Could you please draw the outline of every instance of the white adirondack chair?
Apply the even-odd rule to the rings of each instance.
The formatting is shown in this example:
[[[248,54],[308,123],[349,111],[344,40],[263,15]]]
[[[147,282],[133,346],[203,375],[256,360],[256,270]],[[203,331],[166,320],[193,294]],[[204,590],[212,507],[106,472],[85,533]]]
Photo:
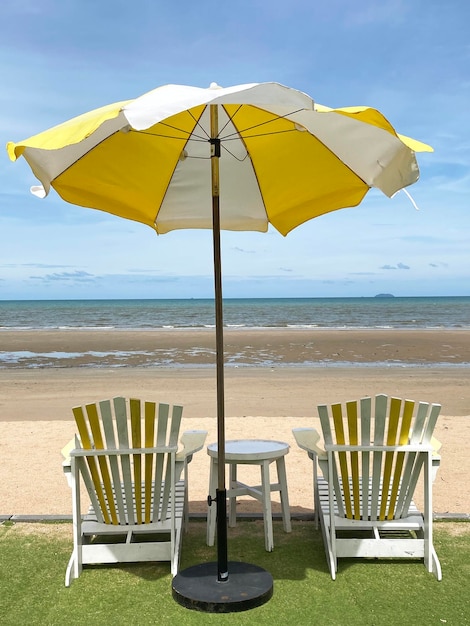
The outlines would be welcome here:
[[[373,399],[369,397],[344,404],[320,405],[318,409],[323,434],[324,448],[319,445],[320,435],[314,428],[293,428],[293,433],[299,446],[307,451],[314,464],[314,493],[316,521],[320,520],[328,563],[334,581],[338,566],[337,559],[343,557],[402,558],[423,559],[427,570],[441,580],[441,567],[433,545],[432,524],[432,484],[440,463],[439,444],[432,435],[441,406],[378,395]],[[420,513],[412,499],[421,474],[424,503],[424,512]],[[317,461],[321,472],[317,471]]]
[[[68,587],[72,580],[80,575],[83,565],[90,564],[160,561],[170,561],[173,576],[178,572],[183,524],[186,520],[187,502],[187,465],[193,454],[203,447],[207,432],[198,430],[184,432],[181,438],[182,449],[178,451],[178,439],[183,407],[158,404],[154,403],[120,397],[73,409],[78,431],[75,441],[67,446],[64,470],[72,488],[73,508],[73,550],[66,572],[65,583]],[[91,503],[88,513],[82,517],[80,491],[81,478],[86,487]]]

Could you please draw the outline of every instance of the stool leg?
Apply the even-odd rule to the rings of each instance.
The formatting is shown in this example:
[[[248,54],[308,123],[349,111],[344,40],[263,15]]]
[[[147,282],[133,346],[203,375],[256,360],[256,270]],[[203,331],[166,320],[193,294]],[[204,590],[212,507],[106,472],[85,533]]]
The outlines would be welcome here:
[[[280,497],[284,530],[287,532],[291,532],[292,528],[291,525],[290,508],[289,504],[287,482],[285,464],[285,457],[280,457],[277,461],[277,465],[278,481],[280,485]]]
[[[207,507],[207,526],[206,533],[207,531],[206,542],[208,546],[213,546],[215,541],[216,519],[217,507],[215,501],[211,505]],[[209,493],[212,498],[216,498],[216,493],[218,470],[217,458],[211,458],[210,469]]]
[[[263,506],[264,527],[265,531],[265,547],[268,552],[272,551],[274,547],[273,538],[272,510],[271,501],[271,495],[269,471],[269,461],[263,461],[261,467],[262,494]]]
[[[228,498],[229,496],[229,527],[236,527],[236,496],[230,495],[229,491]],[[229,468],[229,487],[230,491],[237,487],[237,463],[230,463]]]

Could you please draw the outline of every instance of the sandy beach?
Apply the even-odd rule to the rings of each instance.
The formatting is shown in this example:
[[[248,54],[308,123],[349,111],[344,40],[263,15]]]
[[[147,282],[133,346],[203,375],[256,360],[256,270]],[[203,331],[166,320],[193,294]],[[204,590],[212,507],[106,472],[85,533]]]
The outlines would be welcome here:
[[[284,440],[292,446],[286,458],[290,503],[294,512],[312,512],[311,463],[304,452],[297,448],[290,429],[299,426],[318,426],[315,405],[382,393],[443,404],[435,435],[442,443],[442,463],[434,489],[434,512],[470,514],[470,457],[469,453],[470,417],[470,334],[466,331],[292,331],[276,329],[226,332],[227,367],[225,381],[227,439],[260,438]],[[0,369],[0,514],[71,514],[70,492],[62,474],[60,450],[75,433],[71,407],[119,395],[129,396],[184,405],[183,429],[202,428],[208,431],[207,444],[216,440],[216,394],[212,352],[214,340],[212,331],[140,331],[0,332],[0,351],[14,351],[78,353],[82,356],[70,366],[29,368],[14,366]],[[186,367],[142,367],[147,361],[145,355],[130,356],[122,367],[92,367],[94,357],[83,352],[115,351],[177,349]],[[190,469],[190,510],[197,513],[205,510],[210,459],[204,450],[196,455]],[[253,359],[251,367],[230,366],[230,355],[242,352]],[[256,366],[256,359],[262,350],[273,356],[270,365]],[[254,511],[260,510],[257,502],[248,499],[239,509]],[[246,481],[259,482],[259,476],[247,467]],[[206,367],[192,367],[197,352],[197,363]],[[321,365],[304,365],[321,361]]]

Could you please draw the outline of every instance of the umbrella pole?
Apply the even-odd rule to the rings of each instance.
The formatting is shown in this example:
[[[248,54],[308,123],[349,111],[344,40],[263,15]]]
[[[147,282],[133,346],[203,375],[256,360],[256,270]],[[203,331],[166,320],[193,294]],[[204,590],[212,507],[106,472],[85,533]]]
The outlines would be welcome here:
[[[223,316],[222,275],[221,266],[220,227],[219,161],[220,153],[220,140],[218,136],[218,113],[216,105],[210,105],[211,121],[211,171],[212,193],[213,243],[215,302],[217,399],[217,429],[218,469],[218,486],[216,492],[217,549],[218,577],[218,582],[226,582],[229,576],[228,569],[227,521],[227,496],[225,480],[225,411],[224,388],[224,359]]]
[[[211,164],[212,186],[213,237],[215,294],[216,342],[217,403],[218,486],[216,490],[217,562],[195,565],[177,574],[173,579],[172,590],[174,599],[181,605],[191,609],[214,613],[223,613],[244,611],[262,605],[273,596],[273,580],[271,574],[258,566],[241,562],[228,562],[227,529],[227,492],[225,482],[225,431],[223,311],[220,239],[219,161],[220,153],[220,140],[218,136],[218,116],[217,105],[210,105],[211,125]],[[212,505],[211,496],[208,503]]]

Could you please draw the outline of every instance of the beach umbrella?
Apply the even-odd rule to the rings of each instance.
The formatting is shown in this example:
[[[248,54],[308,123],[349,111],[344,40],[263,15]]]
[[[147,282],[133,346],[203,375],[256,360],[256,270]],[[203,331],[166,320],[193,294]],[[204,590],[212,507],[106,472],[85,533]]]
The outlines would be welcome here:
[[[45,197],[52,186],[64,200],[73,204],[100,210],[146,224],[161,234],[177,229],[213,229],[216,341],[218,475],[217,504],[217,577],[213,589],[222,589],[220,597],[227,597],[229,587],[220,584],[232,579],[227,555],[222,280],[220,241],[220,230],[266,232],[270,224],[283,235],[306,221],[334,210],[358,205],[371,187],[378,188],[388,197],[417,181],[419,173],[415,152],[432,150],[429,146],[399,134],[379,111],[368,106],[333,109],[317,104],[306,94],[276,83],[254,83],[224,88],[212,83],[208,89],[177,85],[162,86],[135,99],[113,104],[91,111],[23,141],[6,144],[11,160],[24,157],[41,184],[30,188],[35,195]],[[201,600],[200,608],[220,611],[224,609]],[[257,597],[266,599],[271,591],[265,590]]]

